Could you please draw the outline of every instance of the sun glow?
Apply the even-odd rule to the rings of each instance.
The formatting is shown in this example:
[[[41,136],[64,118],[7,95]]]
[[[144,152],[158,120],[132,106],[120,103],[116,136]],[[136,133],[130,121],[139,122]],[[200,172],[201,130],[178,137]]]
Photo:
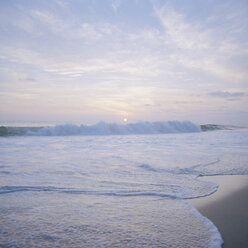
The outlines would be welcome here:
[[[123,122],[126,123],[127,122],[127,118],[123,118]]]

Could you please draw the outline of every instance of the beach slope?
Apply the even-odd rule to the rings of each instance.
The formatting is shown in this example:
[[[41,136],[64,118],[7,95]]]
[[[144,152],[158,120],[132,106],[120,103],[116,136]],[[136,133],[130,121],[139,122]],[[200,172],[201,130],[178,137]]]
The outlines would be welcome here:
[[[220,232],[224,241],[224,248],[248,248],[248,175],[236,176],[218,176],[204,177],[203,180],[213,181],[219,185],[218,191],[210,196],[196,199],[189,200],[190,203],[197,208],[200,213],[212,221],[216,225]]]

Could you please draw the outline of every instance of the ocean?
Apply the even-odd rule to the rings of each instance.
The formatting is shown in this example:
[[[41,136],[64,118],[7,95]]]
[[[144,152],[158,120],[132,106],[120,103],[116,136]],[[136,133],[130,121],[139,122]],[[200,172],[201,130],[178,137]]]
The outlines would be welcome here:
[[[202,180],[200,176],[248,174],[248,128],[214,125],[197,125],[191,122],[170,121],[172,122],[143,122],[122,125],[101,122],[91,126],[68,124],[46,126],[27,124],[1,125],[0,133],[0,247],[68,247],[72,248],[87,247],[136,247],[215,248],[220,247],[223,241],[220,233],[214,224],[202,215],[185,200],[210,195],[218,189],[218,185],[210,181]]]

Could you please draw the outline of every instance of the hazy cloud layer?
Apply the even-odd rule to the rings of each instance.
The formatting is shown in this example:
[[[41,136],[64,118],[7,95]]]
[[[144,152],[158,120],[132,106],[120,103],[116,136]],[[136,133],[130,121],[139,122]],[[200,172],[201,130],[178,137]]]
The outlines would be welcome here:
[[[0,1],[0,118],[5,119],[36,119],[45,120],[53,118],[65,121],[95,122],[99,120],[118,121],[127,116],[132,121],[151,119],[151,120],[186,119],[199,122],[214,121],[219,123],[233,121],[237,115],[242,122],[248,122],[245,106],[247,106],[248,50],[248,3],[242,0],[216,1],[202,1],[192,0],[188,1],[132,0],[105,0],[101,1],[81,0],[66,1],[60,0],[29,1],[25,0],[20,2],[10,1]],[[239,99],[239,101],[228,101],[224,107],[218,99]]]

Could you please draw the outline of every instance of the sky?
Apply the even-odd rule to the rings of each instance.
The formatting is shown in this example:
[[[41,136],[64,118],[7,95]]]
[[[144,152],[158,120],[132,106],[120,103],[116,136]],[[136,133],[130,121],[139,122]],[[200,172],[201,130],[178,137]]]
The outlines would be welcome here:
[[[113,122],[126,122],[151,121],[188,120],[201,124],[211,123],[228,124],[248,124],[248,0],[240,0],[117,0],[0,0],[0,121],[51,121],[90,124],[100,121]]]

